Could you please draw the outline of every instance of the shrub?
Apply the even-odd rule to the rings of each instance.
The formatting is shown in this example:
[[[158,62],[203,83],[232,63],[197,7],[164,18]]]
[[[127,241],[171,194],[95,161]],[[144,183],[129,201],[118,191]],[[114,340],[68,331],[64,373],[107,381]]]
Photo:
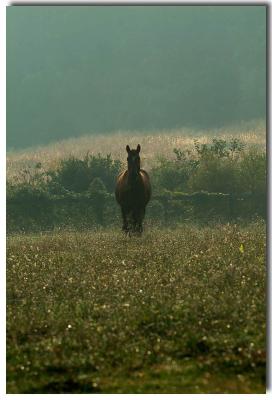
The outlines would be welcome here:
[[[155,199],[156,200],[151,200],[151,201],[147,208],[147,213],[148,217],[152,219],[157,222],[164,221],[164,216],[165,212],[164,207],[160,201]]]
[[[52,228],[54,209],[47,192],[37,187],[25,184],[20,184],[22,185],[14,186],[8,185],[7,208],[7,225],[8,231],[13,230],[25,230],[47,228]]]
[[[104,213],[106,204],[109,197],[109,195],[104,184],[100,178],[94,178],[90,185],[88,189],[88,193],[89,193],[91,197],[90,202],[94,211],[94,215],[96,216],[96,221],[99,225],[104,223]]]
[[[266,158],[265,153],[259,152],[257,149],[253,148],[246,152],[240,162],[238,178],[240,187],[242,192],[260,193],[265,194],[266,192]]]
[[[176,158],[173,160],[160,159],[158,165],[151,171],[152,183],[159,191],[165,190],[187,192],[204,191],[216,193],[222,193],[239,194],[247,192],[252,193],[262,193],[263,197],[266,191],[265,180],[265,154],[255,149],[245,150],[245,144],[235,138],[228,142],[222,139],[213,139],[211,144],[201,144],[197,141],[194,142],[194,151],[183,151],[179,149],[173,149]]]
[[[200,144],[196,139],[194,142],[194,147],[197,154],[199,158],[206,158],[207,156],[211,156],[221,158],[227,157],[232,158],[239,156],[245,147],[245,144],[236,138],[231,139],[228,144],[226,140],[214,138],[211,145],[205,144]]]
[[[103,157],[99,154],[95,156],[87,154],[83,160],[72,157],[62,161],[59,167],[56,171],[51,171],[50,174],[52,179],[51,184],[51,191],[61,190],[62,187],[67,190],[80,193],[88,190],[90,183],[96,178],[100,178],[108,191],[113,191],[116,177],[120,170],[121,166],[121,162],[118,160],[112,160],[111,155]]]
[[[265,153],[261,153],[256,149],[252,148],[249,152],[245,154],[240,163],[240,167],[238,177],[241,193],[249,194],[250,198],[248,202],[250,208],[255,213],[264,217],[266,214],[266,158]]]
[[[90,182],[88,164],[87,159],[81,160],[77,159],[73,157],[71,157],[66,160],[62,160],[58,169],[52,173],[52,184],[58,184],[64,188],[70,191],[79,192],[85,191],[87,189]]]
[[[106,157],[102,157],[99,153],[98,156],[88,156],[88,165],[90,173],[90,183],[96,178],[100,178],[104,184],[108,192],[114,191],[116,178],[121,169],[121,165],[122,165],[120,160],[112,160],[110,153]]]
[[[196,169],[198,165],[198,160],[192,157],[191,151],[184,152],[178,149],[173,149],[176,156],[176,160],[168,160],[163,158],[159,159],[159,164],[151,170],[152,185],[157,187],[157,189],[178,190],[186,191],[188,187],[188,183],[191,175],[193,174]]]
[[[189,186],[191,191],[197,191],[204,190],[209,192],[234,193],[237,191],[239,184],[238,169],[238,165],[237,161],[231,160],[227,157],[226,159],[210,156],[201,158],[197,169],[193,175],[190,178]]]

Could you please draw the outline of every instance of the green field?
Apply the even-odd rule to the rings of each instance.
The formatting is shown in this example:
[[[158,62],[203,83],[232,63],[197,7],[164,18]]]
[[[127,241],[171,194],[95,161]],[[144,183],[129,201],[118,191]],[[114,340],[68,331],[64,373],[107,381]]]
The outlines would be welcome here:
[[[202,227],[187,224],[171,229],[148,228],[142,237],[125,238],[117,228],[79,232],[66,230],[32,235],[9,235],[7,243],[7,393],[265,393],[265,223],[261,221],[239,226],[232,224]]]

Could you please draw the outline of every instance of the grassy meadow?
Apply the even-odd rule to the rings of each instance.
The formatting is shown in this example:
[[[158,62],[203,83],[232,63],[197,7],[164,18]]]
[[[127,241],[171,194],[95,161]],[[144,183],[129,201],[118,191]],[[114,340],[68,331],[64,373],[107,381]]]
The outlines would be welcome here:
[[[162,221],[162,207],[151,205],[144,224],[145,230],[142,237],[125,237],[121,232],[120,209],[113,207],[114,200],[105,208],[106,216],[111,214],[114,222],[99,224],[90,219],[89,225],[82,225],[93,214],[78,203],[58,205],[61,224],[48,229],[37,227],[17,232],[12,225],[7,240],[7,393],[264,393],[266,368],[265,337],[266,325],[265,294],[266,271],[265,262],[266,227],[264,218],[259,216],[257,205],[255,215],[228,220],[228,214],[220,221],[220,216],[210,220],[207,214],[200,224],[196,213],[190,220],[190,211],[183,210],[173,197],[173,207]],[[124,165],[126,158],[125,146],[142,144],[141,160],[148,172],[153,169],[153,193],[168,189],[174,194],[183,189],[180,179],[184,179],[185,193],[199,190],[218,191],[227,183],[241,194],[251,189],[252,193],[265,193],[265,124],[258,121],[254,124],[212,132],[182,130],[144,134],[139,132],[85,137],[69,140],[39,148],[7,152],[7,178],[9,186],[17,196],[11,212],[17,214],[12,223],[20,222],[21,212],[31,199],[43,206],[41,194],[53,189],[41,179],[47,170],[57,169],[63,160],[71,156],[82,158],[87,153],[105,156],[110,153]],[[182,152],[173,153],[174,148],[191,151],[196,138],[199,144],[210,144],[215,137],[225,140],[236,138],[259,152],[221,153],[200,150],[199,158],[183,158]],[[23,227],[31,223],[33,215],[26,213]],[[175,171],[177,186],[167,187]],[[102,178],[115,171],[110,163]],[[63,224],[73,210],[70,226]],[[106,197],[112,192],[111,179],[107,188]],[[36,175],[36,163],[41,163]],[[27,180],[32,171],[35,177]],[[184,221],[182,212],[189,217]]]
[[[81,232],[69,231],[28,235],[13,235],[8,238],[7,259],[7,393],[265,393],[265,226],[261,221],[244,227],[229,224],[203,228],[187,225],[172,229],[148,229],[143,237],[127,238],[114,230],[102,230]]]

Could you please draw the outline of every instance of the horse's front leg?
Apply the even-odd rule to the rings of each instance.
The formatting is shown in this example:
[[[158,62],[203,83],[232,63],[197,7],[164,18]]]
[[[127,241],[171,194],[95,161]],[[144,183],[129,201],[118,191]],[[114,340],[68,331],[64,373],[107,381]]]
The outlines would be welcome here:
[[[143,231],[143,225],[142,225],[145,213],[145,209],[141,209],[137,211],[135,221],[135,232],[136,232],[141,235]]]
[[[126,233],[128,233],[129,229],[128,228],[127,211],[126,210],[124,207],[121,207],[121,210],[123,222],[122,230]]]

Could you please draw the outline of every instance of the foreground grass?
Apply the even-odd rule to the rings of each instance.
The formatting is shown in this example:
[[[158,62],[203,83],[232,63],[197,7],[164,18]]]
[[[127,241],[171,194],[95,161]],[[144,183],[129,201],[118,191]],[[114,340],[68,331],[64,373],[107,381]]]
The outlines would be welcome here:
[[[18,235],[8,238],[7,277],[7,393],[265,393],[265,226],[260,222],[243,228],[233,225],[202,228],[184,226],[170,230],[149,230],[140,238],[126,238],[115,231],[45,233],[37,236]]]

